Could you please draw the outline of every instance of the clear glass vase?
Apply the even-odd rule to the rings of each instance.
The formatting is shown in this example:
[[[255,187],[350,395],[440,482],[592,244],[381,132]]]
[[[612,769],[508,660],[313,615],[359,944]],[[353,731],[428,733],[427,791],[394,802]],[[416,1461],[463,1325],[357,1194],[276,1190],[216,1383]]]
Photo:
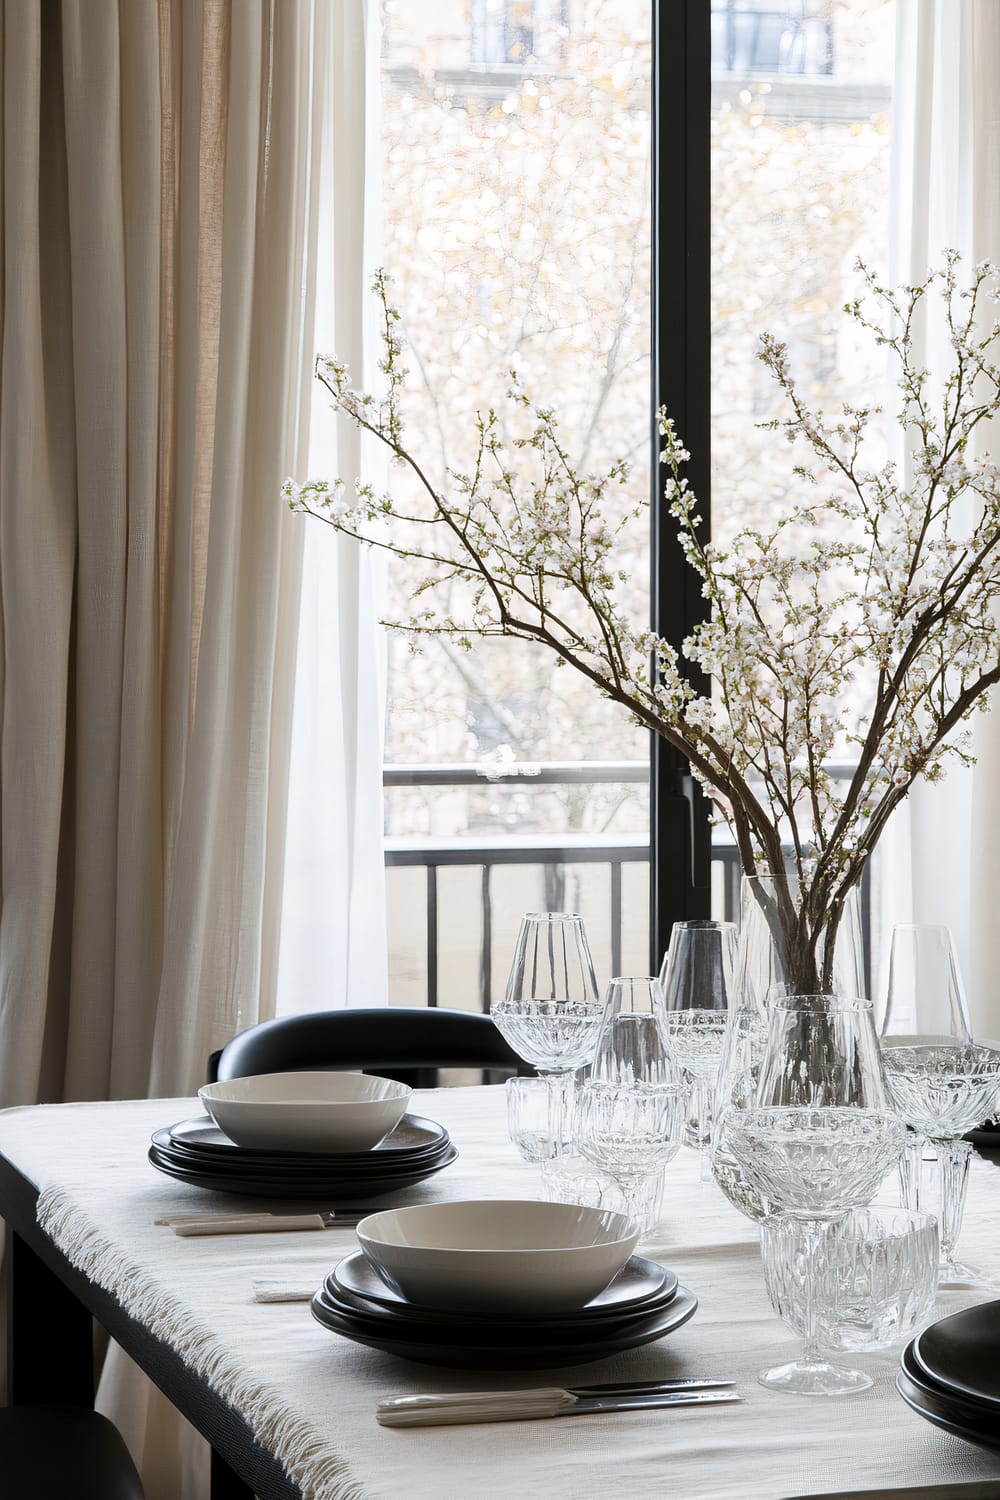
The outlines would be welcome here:
[[[855,886],[838,903],[815,911],[815,893],[803,889],[796,875],[784,874],[743,875],[741,883],[741,909],[735,983],[736,1004],[743,1007],[755,1007],[763,1013],[769,994],[818,994],[867,995],[858,892]]]

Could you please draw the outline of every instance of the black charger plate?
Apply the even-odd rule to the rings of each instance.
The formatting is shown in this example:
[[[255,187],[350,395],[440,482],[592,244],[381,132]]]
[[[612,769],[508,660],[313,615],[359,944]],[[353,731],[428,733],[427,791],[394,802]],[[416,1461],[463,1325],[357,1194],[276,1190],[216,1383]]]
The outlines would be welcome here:
[[[395,1128],[371,1151],[342,1153],[286,1151],[243,1147],[236,1144],[207,1115],[180,1121],[154,1134],[152,1141],[163,1149],[182,1150],[202,1158],[204,1164],[228,1162],[233,1159],[262,1166],[300,1164],[311,1169],[321,1162],[331,1165],[369,1162],[374,1154],[400,1163],[441,1150],[449,1144],[450,1139],[446,1128],[438,1122],[406,1113]]]
[[[149,1162],[158,1170],[175,1179],[201,1188],[253,1197],[323,1200],[328,1207],[340,1197],[354,1199],[374,1196],[412,1186],[450,1165],[458,1156],[457,1150],[451,1145],[431,1164],[412,1170],[378,1170],[366,1175],[359,1173],[335,1173],[325,1167],[312,1175],[244,1171],[198,1170],[165,1154],[153,1144],[148,1153]]]
[[[657,1311],[673,1298],[678,1284],[675,1272],[634,1254],[607,1288],[577,1312],[543,1320],[547,1329],[558,1329],[606,1318],[613,1319]],[[385,1283],[362,1251],[357,1251],[340,1261],[327,1279],[327,1291],[334,1299],[343,1298],[372,1315],[466,1327],[486,1321],[461,1312],[414,1303]],[[535,1323],[540,1320],[521,1320],[517,1323]]]
[[[414,1174],[436,1166],[453,1148],[450,1142],[443,1143],[433,1150],[399,1158],[371,1153],[362,1158],[342,1159],[325,1155],[309,1162],[298,1159],[283,1160],[273,1157],[258,1157],[249,1161],[243,1154],[211,1158],[172,1144],[167,1131],[157,1131],[151,1139],[151,1147],[163,1158],[178,1168],[185,1168],[197,1173],[209,1172],[236,1178],[247,1176],[311,1181],[320,1176],[348,1179],[354,1177],[364,1178],[385,1173]]]
[[[365,1321],[331,1306],[322,1290],[312,1298],[311,1310],[318,1323],[348,1339],[413,1362],[453,1368],[522,1370],[569,1368],[601,1359],[663,1338],[684,1324],[697,1310],[697,1299],[689,1289],[679,1285],[672,1300],[658,1313],[617,1334],[598,1334],[577,1340],[566,1340],[548,1331],[533,1340],[508,1344],[486,1344],[473,1335],[465,1345],[458,1342],[445,1344],[434,1338],[393,1336],[386,1332],[370,1330]]]

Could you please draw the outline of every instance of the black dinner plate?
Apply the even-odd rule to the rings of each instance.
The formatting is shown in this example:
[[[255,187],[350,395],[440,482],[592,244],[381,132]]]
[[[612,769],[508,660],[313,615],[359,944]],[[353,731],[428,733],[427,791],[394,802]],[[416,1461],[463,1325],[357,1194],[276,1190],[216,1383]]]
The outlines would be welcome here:
[[[664,1306],[674,1295],[678,1284],[675,1272],[639,1256],[632,1256],[609,1286],[595,1298],[575,1312],[542,1320],[519,1319],[519,1323],[537,1323],[549,1330],[652,1312]],[[329,1294],[356,1302],[369,1314],[467,1327],[484,1321],[469,1314],[415,1303],[385,1283],[363,1253],[358,1251],[342,1259],[326,1280]]]
[[[252,1160],[236,1153],[212,1158],[173,1143],[167,1131],[157,1131],[151,1139],[151,1144],[160,1156],[180,1168],[188,1168],[195,1172],[211,1172],[236,1178],[245,1176],[305,1180],[313,1180],[317,1175],[340,1178],[367,1177],[384,1173],[415,1173],[436,1165],[452,1149],[450,1141],[441,1144],[432,1151],[401,1157],[371,1153],[363,1158],[340,1159],[328,1156],[318,1157],[311,1162],[300,1159],[283,1160],[260,1156]]]
[[[691,1291],[679,1285],[673,1299],[659,1312],[639,1321],[635,1326],[613,1334],[595,1332],[591,1337],[572,1341],[550,1333],[526,1342],[488,1343],[473,1335],[467,1343],[455,1342],[443,1343],[437,1338],[411,1336],[370,1329],[365,1321],[331,1306],[323,1290],[316,1293],[311,1302],[312,1314],[320,1324],[348,1339],[410,1361],[453,1368],[528,1369],[566,1368],[595,1361],[663,1338],[685,1323],[697,1310],[697,1299]]]
[[[912,1342],[913,1359],[918,1369],[936,1385],[964,1400],[968,1400],[989,1410],[993,1421],[1000,1425],[1000,1300],[971,1307],[936,1322],[921,1331]]]
[[[235,1144],[208,1115],[179,1121],[154,1135],[152,1140],[162,1147],[178,1148],[213,1162],[228,1162],[234,1159],[258,1165],[280,1165],[301,1164],[313,1169],[319,1162],[334,1165],[353,1163],[370,1163],[373,1154],[401,1163],[437,1151],[449,1145],[449,1135],[444,1126],[435,1121],[407,1113],[389,1134],[371,1151],[343,1153],[289,1151],[242,1147]]]
[[[971,1424],[959,1417],[955,1407],[929,1391],[924,1385],[914,1381],[901,1367],[896,1378],[896,1388],[905,1403],[916,1413],[929,1422],[953,1436],[994,1451],[1000,1450],[1000,1434],[993,1424],[986,1426]]]
[[[412,1170],[381,1170],[368,1175],[335,1173],[325,1169],[312,1175],[198,1170],[185,1163],[179,1163],[152,1145],[147,1156],[153,1166],[170,1177],[201,1188],[253,1197],[271,1197],[323,1201],[328,1206],[341,1197],[353,1199],[375,1196],[412,1186],[448,1166],[458,1157],[458,1151],[451,1145],[431,1164]]]
[[[920,1397],[930,1409],[939,1411],[948,1419],[965,1425],[971,1429],[984,1429],[989,1432],[1000,1433],[995,1411],[985,1404],[958,1396],[926,1375],[916,1360],[913,1346],[915,1341],[911,1341],[902,1352],[899,1365],[904,1376],[919,1393]]]
[[[318,1294],[327,1309],[350,1319],[357,1329],[426,1344],[430,1339],[444,1346],[466,1346],[475,1341],[485,1346],[558,1342],[566,1345],[592,1341],[596,1337],[614,1337],[643,1325],[663,1311],[676,1296],[674,1292],[652,1307],[612,1317],[605,1316],[598,1319],[557,1322],[538,1319],[523,1320],[512,1317],[500,1320],[468,1316],[464,1319],[428,1314],[415,1317],[381,1308],[338,1290],[329,1277]]]

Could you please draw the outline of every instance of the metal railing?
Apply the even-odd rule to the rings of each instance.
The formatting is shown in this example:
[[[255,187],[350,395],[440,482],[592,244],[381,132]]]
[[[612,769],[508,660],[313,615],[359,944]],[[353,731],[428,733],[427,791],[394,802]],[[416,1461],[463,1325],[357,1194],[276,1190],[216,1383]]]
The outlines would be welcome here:
[[[609,869],[609,937],[611,973],[620,973],[623,948],[623,868],[630,864],[649,864],[649,837],[641,834],[521,833],[508,835],[443,837],[388,835],[385,840],[386,870],[417,867],[426,871],[424,924],[426,951],[426,1004],[437,1006],[440,992],[440,871],[460,867],[479,870],[478,906],[481,930],[478,985],[479,1008],[489,1011],[493,984],[494,873],[501,867],[528,866],[541,869],[547,910],[565,910],[566,867],[602,865]],[[404,788],[521,786],[648,783],[649,773],[646,762],[569,762],[499,767],[476,765],[393,765],[384,767],[383,782],[387,790]],[[738,914],[740,869],[736,846],[718,835],[712,847],[712,863],[724,918],[734,920]],[[871,929],[869,880],[866,873],[861,890],[862,930],[866,970],[870,970]],[[838,765],[827,768],[833,776],[850,776],[852,767]]]

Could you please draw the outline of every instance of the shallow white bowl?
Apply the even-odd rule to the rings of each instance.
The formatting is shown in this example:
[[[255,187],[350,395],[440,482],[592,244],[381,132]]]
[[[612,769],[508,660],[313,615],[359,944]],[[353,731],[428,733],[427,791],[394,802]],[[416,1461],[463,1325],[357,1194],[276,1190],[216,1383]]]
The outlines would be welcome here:
[[[411,1093],[410,1088],[394,1081],[347,1072],[321,1071],[264,1074],[203,1086],[198,1096],[218,1126],[238,1145],[260,1149],[344,1153],[371,1150],[396,1126],[406,1109]]]
[[[361,1221],[355,1230],[365,1254],[381,1275],[413,1302],[437,1308],[483,1313],[506,1312],[529,1316],[571,1312],[601,1293],[629,1258],[639,1237],[639,1227],[624,1215],[581,1205],[513,1200],[474,1200],[422,1205],[374,1213]]]

